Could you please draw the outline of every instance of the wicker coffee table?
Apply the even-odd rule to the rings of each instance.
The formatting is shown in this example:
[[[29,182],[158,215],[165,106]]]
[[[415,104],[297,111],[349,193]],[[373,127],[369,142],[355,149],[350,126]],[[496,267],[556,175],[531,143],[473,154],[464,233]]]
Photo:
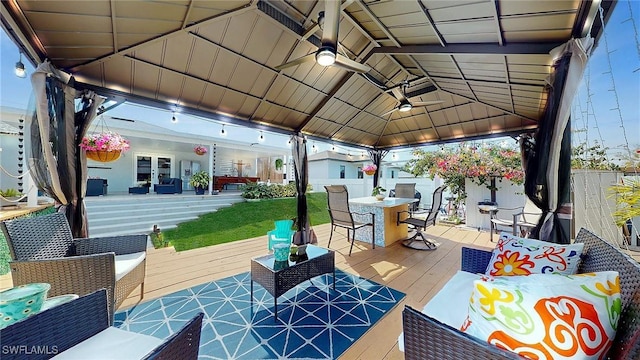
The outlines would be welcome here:
[[[274,316],[277,320],[277,298],[286,292],[304,281],[323,274],[333,273],[333,288],[335,291],[335,252],[331,250],[311,245],[307,245],[306,252],[308,258],[304,260],[295,262],[289,261],[275,261],[274,255],[267,255],[258,257],[251,259],[251,304],[253,301],[253,283],[254,281],[263,286],[274,298]]]

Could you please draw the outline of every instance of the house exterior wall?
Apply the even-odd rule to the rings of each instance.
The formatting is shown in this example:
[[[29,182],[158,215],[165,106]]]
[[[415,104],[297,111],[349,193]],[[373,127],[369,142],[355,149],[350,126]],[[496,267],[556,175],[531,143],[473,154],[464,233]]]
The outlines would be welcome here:
[[[18,157],[18,135],[10,135],[4,134],[0,136],[0,160],[0,164],[4,170],[0,175],[0,189],[5,190],[11,188],[18,190],[18,179],[13,176],[19,176],[18,171],[18,166],[19,162]]]
[[[172,177],[181,177],[183,180],[183,190],[190,190],[194,189],[188,183],[189,178],[185,176],[181,176],[180,161],[185,160],[199,163],[200,170],[209,172],[209,153],[202,156],[197,155],[191,151],[187,152],[173,151],[164,151],[158,148],[146,147],[142,146],[132,137],[130,141],[131,149],[123,154],[118,160],[107,163],[96,162],[91,160],[87,160],[88,172],[88,178],[102,178],[108,180],[108,194],[128,193],[128,188],[134,186],[138,185],[134,178],[137,155],[152,155],[172,157]],[[255,176],[257,167],[255,163],[255,159],[241,159],[234,156],[233,151],[216,151],[216,161],[215,176],[222,176],[226,175],[237,176],[231,172],[231,167],[240,160],[246,164],[252,165],[243,172],[249,176]],[[153,183],[158,183],[156,179]]]

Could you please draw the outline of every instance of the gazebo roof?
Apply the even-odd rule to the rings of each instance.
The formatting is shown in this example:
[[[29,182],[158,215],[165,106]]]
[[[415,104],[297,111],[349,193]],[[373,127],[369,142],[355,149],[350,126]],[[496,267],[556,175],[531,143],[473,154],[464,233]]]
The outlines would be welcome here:
[[[370,148],[408,147],[495,136],[513,135],[536,129],[546,106],[545,80],[552,70],[551,49],[574,37],[597,36],[602,28],[597,6],[603,7],[605,20],[613,8],[614,1],[529,1],[485,0],[416,1],[346,0],[341,4],[338,52],[372,69],[360,74],[332,66],[324,67],[312,61],[278,70],[279,65],[319,50],[323,30],[315,26],[319,12],[325,10],[325,1],[288,0],[264,1],[52,1],[2,1],[2,26],[35,64],[48,58],[54,65],[73,74],[78,87],[91,88],[117,102],[132,101],[203,116],[220,121],[282,132],[301,132],[312,137]],[[392,111],[401,102],[403,81],[407,84],[404,95],[410,103],[434,101],[438,103],[404,112]]]

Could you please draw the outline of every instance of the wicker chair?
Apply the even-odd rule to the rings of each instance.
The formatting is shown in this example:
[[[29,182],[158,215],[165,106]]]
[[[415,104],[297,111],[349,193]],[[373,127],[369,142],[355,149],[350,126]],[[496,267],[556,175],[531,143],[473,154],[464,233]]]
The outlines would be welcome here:
[[[66,294],[76,294],[82,296],[102,288],[106,288],[109,301],[109,312],[112,323],[114,311],[139,284],[141,297],[143,297],[146,262],[147,235],[134,235],[94,238],[73,238],[67,219],[61,212],[47,215],[9,220],[0,223],[8,244],[12,259],[10,264],[14,286],[37,282],[51,283],[50,296],[56,296]]]
[[[349,255],[351,255],[353,246],[355,241],[355,231],[360,228],[367,226],[371,226],[372,230],[372,234],[371,238],[372,242],[372,248],[375,249],[374,230],[375,232],[375,215],[372,213],[358,213],[349,211],[348,194],[347,186],[341,185],[324,186],[328,195],[327,199],[328,203],[328,209],[332,225],[328,247],[330,247],[333,233],[337,227],[341,227],[347,229],[347,239],[349,242],[349,234],[352,233]],[[354,220],[353,214],[371,217],[371,222],[359,222]]]
[[[0,332],[0,342],[4,349],[18,349],[13,351],[2,351],[2,360],[35,359],[48,359],[60,354],[61,357],[69,356],[73,358],[98,358],[105,349],[113,357],[115,350],[126,359],[139,358],[133,356],[129,350],[132,345],[139,354],[142,359],[169,359],[194,360],[198,358],[201,329],[203,314],[199,313],[176,332],[163,341],[147,335],[132,333],[110,327],[106,291],[102,289],[72,301],[35,314],[11,325]],[[86,340],[83,349],[91,353],[71,354],[64,352]],[[100,349],[92,347],[90,343],[96,344]],[[79,351],[79,346],[69,352]],[[114,345],[114,338],[118,341],[115,349]],[[31,351],[27,357],[24,351]],[[38,353],[31,349],[39,349]]]
[[[397,213],[397,225],[406,224],[415,228],[415,234],[402,242],[403,245],[414,249],[423,250],[433,250],[437,248],[436,244],[428,239],[423,231],[427,229],[430,226],[435,226],[436,221],[442,202],[442,194],[446,186],[439,186],[434,192],[432,198],[431,208],[427,209],[414,211],[401,211]],[[419,236],[423,243],[413,243]],[[403,218],[401,217],[403,213],[407,213],[409,217]],[[424,213],[428,214],[425,216],[420,214]]]
[[[585,243],[583,259],[578,273],[605,271],[615,271],[619,272],[622,306],[622,310],[615,339],[607,357],[611,359],[640,359],[640,277],[640,266],[638,262],[587,230],[581,229],[576,239],[576,243]],[[516,354],[503,350],[465,334],[406,305],[403,311],[403,323],[405,359],[462,359],[524,359]],[[484,273],[491,257],[491,252],[476,249],[462,248],[462,271]]]

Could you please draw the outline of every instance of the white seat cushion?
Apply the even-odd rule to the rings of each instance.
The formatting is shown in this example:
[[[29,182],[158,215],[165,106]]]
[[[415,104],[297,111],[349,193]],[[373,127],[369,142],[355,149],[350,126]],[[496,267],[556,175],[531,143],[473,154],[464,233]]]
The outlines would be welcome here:
[[[146,252],[140,252],[136,253],[120,255],[115,256],[115,269],[116,281],[120,280],[123,277],[127,274],[137,266],[144,260],[146,256]]]
[[[113,327],[109,327],[101,332],[69,349],[53,357],[53,359],[60,360],[76,359],[80,360],[93,359],[109,360],[138,359],[142,358],[160,344],[162,344],[163,340],[147,335],[130,332]]]
[[[468,311],[469,301],[473,292],[473,288],[474,281],[479,279],[483,275],[466,272],[459,270],[429,302],[424,307],[422,311],[425,314],[435,319],[456,329],[460,329],[467,317]],[[401,334],[398,340],[399,350],[404,352],[404,347],[403,334]]]

